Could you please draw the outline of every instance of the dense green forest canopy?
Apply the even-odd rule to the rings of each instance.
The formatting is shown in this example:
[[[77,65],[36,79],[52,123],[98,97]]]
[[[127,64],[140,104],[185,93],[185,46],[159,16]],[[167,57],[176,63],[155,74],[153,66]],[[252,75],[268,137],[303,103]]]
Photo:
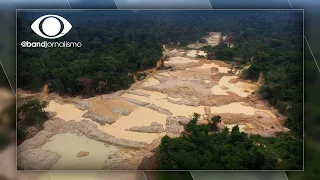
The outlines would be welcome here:
[[[303,159],[302,152],[303,146],[301,140],[296,139],[288,134],[280,134],[275,138],[264,138],[257,135],[248,136],[245,132],[240,132],[238,126],[233,127],[230,133],[227,127],[220,132],[213,130],[211,122],[207,125],[197,125],[197,122],[200,116],[199,114],[194,114],[192,119],[186,126],[186,133],[182,137],[176,138],[172,138],[165,136],[162,140],[160,147],[160,156],[159,169],[168,170],[206,170],[210,169],[219,170],[256,170],[289,169],[302,169]]]
[[[81,93],[90,94],[110,91],[128,87],[132,82],[132,78],[128,75],[153,66],[162,56],[162,44],[181,42],[181,47],[199,40],[210,31],[227,32],[233,32],[239,36],[236,43],[245,47],[253,42],[263,44],[263,41],[269,39],[296,36],[302,22],[301,13],[297,12],[271,11],[191,11],[147,11],[80,11],[76,12],[60,12],[54,13],[67,19],[72,24],[73,29],[58,41],[79,41],[84,45],[80,48],[67,48],[35,49],[18,47],[18,87],[31,90],[38,90],[45,83],[50,83],[50,89],[60,93],[72,95]],[[44,14],[32,12],[18,12],[18,42],[25,40],[32,41],[44,41],[29,28],[33,20]]]

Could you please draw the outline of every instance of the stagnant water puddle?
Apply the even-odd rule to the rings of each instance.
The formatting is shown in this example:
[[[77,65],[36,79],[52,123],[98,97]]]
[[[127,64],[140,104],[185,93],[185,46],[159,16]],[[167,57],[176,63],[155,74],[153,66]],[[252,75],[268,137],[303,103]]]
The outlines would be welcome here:
[[[42,147],[43,150],[47,150],[55,152],[61,156],[57,163],[52,167],[53,170],[74,169],[91,169],[93,170],[102,169],[106,160],[112,155],[118,152],[118,148],[110,145],[107,147],[101,142],[90,139],[85,136],[78,136],[74,134],[68,133],[58,134],[54,136],[45,144]],[[81,152],[89,153],[83,157],[76,156]]]
[[[87,112],[87,110],[83,111],[77,108],[76,108],[74,104],[61,104],[57,102],[52,100],[53,101],[50,101],[48,105],[44,110],[46,111],[55,112],[57,113],[56,117],[63,119],[67,121],[71,120],[75,120],[76,122],[84,119],[86,119],[82,117],[83,114]]]

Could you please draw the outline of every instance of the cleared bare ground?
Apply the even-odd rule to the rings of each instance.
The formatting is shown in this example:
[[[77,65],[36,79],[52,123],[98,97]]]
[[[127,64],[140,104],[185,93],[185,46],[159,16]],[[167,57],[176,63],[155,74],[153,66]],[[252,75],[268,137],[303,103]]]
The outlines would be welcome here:
[[[188,51],[178,49],[170,50],[166,49],[166,54],[172,56],[163,64],[168,67],[174,66],[176,69],[157,71],[148,75],[146,79],[141,82],[136,82],[130,89],[111,94],[85,99],[74,99],[60,104],[56,98],[48,98],[50,104],[45,110],[58,113],[55,117],[46,123],[45,129],[32,138],[25,141],[18,148],[18,165],[25,169],[135,169],[143,164],[143,159],[153,155],[152,150],[158,146],[163,136],[178,137],[184,129],[183,125],[189,121],[189,116],[195,112],[203,115],[199,123],[207,123],[209,118],[215,115],[222,115],[222,122],[217,125],[221,128],[225,126],[231,128],[238,124],[241,131],[254,134],[260,134],[264,136],[273,136],[276,132],[289,130],[282,126],[283,117],[265,102],[258,99],[256,95],[251,94],[258,88],[256,83],[240,80],[238,75],[229,72],[229,64],[219,61],[200,60],[194,57],[196,50]],[[45,164],[33,165],[42,160],[45,154],[47,160]],[[78,152],[84,153],[86,157],[77,157]],[[217,38],[220,34],[211,34],[213,39]]]

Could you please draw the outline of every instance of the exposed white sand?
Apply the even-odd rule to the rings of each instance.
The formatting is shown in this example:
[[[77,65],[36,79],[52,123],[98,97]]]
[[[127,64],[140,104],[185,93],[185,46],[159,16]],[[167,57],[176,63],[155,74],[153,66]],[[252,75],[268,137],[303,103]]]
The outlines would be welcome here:
[[[192,57],[196,57],[197,55],[197,50],[192,50],[186,54],[188,55],[186,56]]]
[[[170,77],[170,74],[168,73],[158,73],[157,75],[165,76]]]
[[[243,82],[238,82],[234,84],[233,83],[229,83],[229,80],[238,78],[238,76],[223,76],[220,80],[218,85],[213,86],[211,89],[212,94],[219,95],[228,95],[227,91],[229,91],[237,94],[242,97],[246,97],[254,91],[255,91],[257,87],[253,84],[251,84]],[[224,86],[228,88],[227,90],[223,90],[220,86]]]
[[[199,52],[198,50],[198,55],[201,56],[206,56],[208,54],[206,53],[205,52],[200,50]]]
[[[110,146],[106,147],[104,143],[90,139],[85,136],[78,136],[74,134],[68,133],[63,134],[58,134],[52,137],[49,142],[48,142],[42,146],[42,150],[47,150],[58,153],[62,157],[58,161],[51,169],[95,169],[102,169],[103,165],[110,155],[117,153],[118,149],[114,146]],[[89,155],[84,157],[78,158],[77,154],[81,151],[89,152]]]
[[[153,122],[156,122],[162,124],[164,128],[165,126],[166,128],[166,121],[167,115],[162,114],[148,108],[142,107],[140,107],[131,113],[127,116],[123,116],[119,118],[116,122],[111,125],[113,127],[115,127],[119,129],[124,129],[122,130],[136,126],[151,126],[149,125]]]
[[[258,111],[260,110],[250,106],[245,106],[241,103],[243,102],[236,102],[223,106],[215,107],[211,107],[211,112],[214,113],[232,113],[239,114],[254,115],[256,111]]]
[[[219,44],[220,40],[221,34],[220,32],[209,32],[209,36],[204,38],[207,42],[207,44],[212,45],[210,46],[215,46]]]
[[[176,49],[174,49],[169,52],[171,53],[176,53],[180,52]]]
[[[167,63],[168,65],[173,64],[178,64],[193,63],[197,63],[198,61],[199,60],[194,60],[184,57],[178,56],[176,57],[172,57],[168,60],[170,61],[166,61],[164,62],[165,66]]]
[[[206,80],[203,81],[206,83],[210,83],[212,81]]]
[[[160,84],[160,81],[159,81],[153,77],[150,77],[146,79],[146,80],[142,85],[147,87],[148,86],[152,86]]]
[[[87,110],[83,111],[75,107],[75,105],[71,104],[60,104],[55,101],[51,100],[48,105],[44,110],[46,111],[50,111],[55,112],[57,113],[56,117],[66,120],[66,121],[75,120],[76,122],[84,119],[86,119],[82,117],[83,114],[87,112]]]
[[[218,68],[219,73],[228,73],[229,69],[230,68],[220,66],[214,63],[209,63],[211,64],[204,64],[201,66],[196,68],[205,69],[209,69],[213,67]]]

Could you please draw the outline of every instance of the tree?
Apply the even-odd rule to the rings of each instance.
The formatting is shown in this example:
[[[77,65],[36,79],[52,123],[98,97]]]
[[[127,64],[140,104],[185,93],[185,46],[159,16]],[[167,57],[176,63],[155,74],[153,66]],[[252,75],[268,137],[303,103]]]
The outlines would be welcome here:
[[[221,123],[221,116],[217,115],[219,116],[216,116],[212,117],[210,121],[211,125],[213,131],[217,131],[218,129],[218,128],[217,124],[220,123]]]
[[[35,99],[29,101],[25,104],[19,107],[18,106],[17,112],[18,118],[18,122],[21,121],[26,124],[29,125],[42,125],[48,118],[48,116],[44,109],[47,105],[47,102],[43,101],[38,100],[40,99]]]
[[[241,170],[276,169],[277,161],[276,157],[262,146],[255,145],[254,142],[246,133],[240,132],[237,126],[233,127],[231,135],[226,127],[222,132],[213,133],[209,133],[208,128],[212,128],[211,124],[205,125],[197,125],[196,123],[200,115],[195,113],[191,118],[192,118],[186,126],[186,127],[190,133],[189,135],[176,138],[171,138],[167,136],[163,137],[159,149],[159,169],[172,170],[190,169],[197,170],[209,169],[213,170],[217,170],[221,169],[226,170]],[[216,116],[211,120],[214,122],[220,122],[220,116]]]

